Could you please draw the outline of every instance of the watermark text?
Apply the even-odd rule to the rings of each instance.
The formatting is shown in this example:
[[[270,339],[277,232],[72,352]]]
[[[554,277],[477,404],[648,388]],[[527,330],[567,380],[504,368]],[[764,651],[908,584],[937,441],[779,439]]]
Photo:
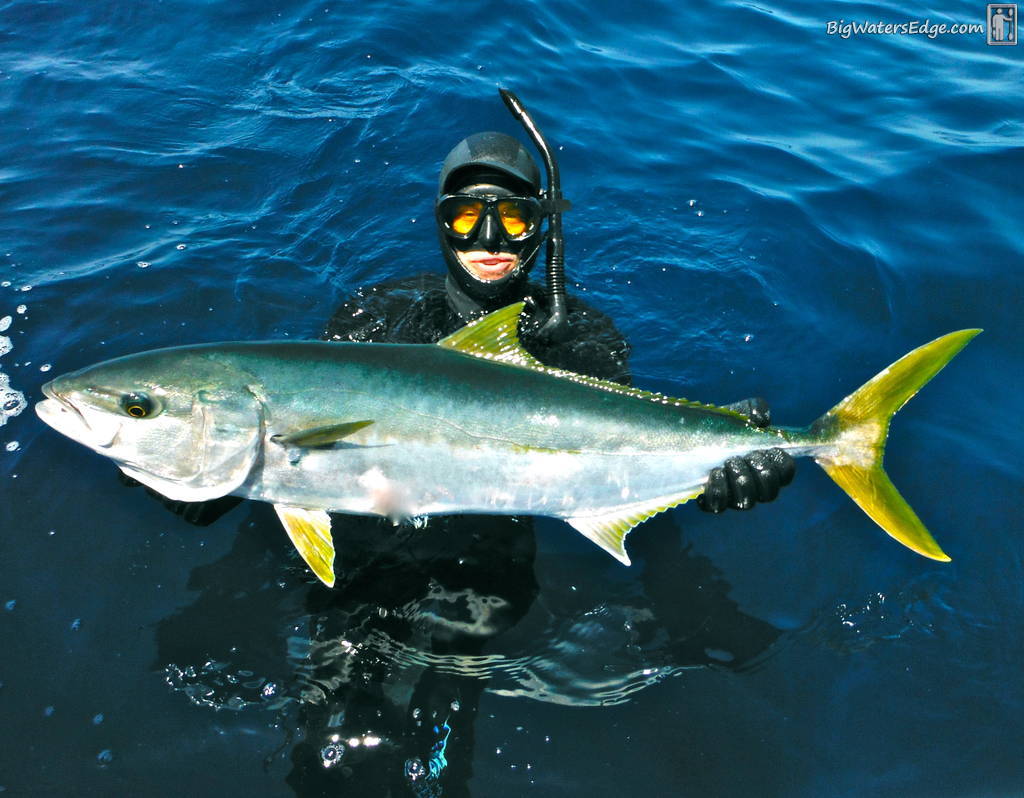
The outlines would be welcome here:
[[[827,35],[837,35],[845,40],[858,35],[921,35],[933,39],[945,35],[986,34],[986,26],[981,23],[934,23],[927,19],[894,23],[866,21],[850,22],[841,19],[826,22],[826,31]]]

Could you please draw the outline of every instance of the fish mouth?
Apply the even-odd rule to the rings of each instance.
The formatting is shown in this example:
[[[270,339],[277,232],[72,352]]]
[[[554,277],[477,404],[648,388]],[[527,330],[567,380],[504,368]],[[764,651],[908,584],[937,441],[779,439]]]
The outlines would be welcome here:
[[[102,424],[98,427],[89,422],[85,414],[69,396],[69,392],[60,390],[56,385],[60,380],[55,380],[43,385],[41,390],[46,399],[36,404],[35,409],[39,418],[60,433],[92,449],[108,449],[116,442],[118,435],[118,428],[110,429],[102,429]]]
[[[51,410],[56,414],[71,412],[83,428],[91,432],[92,428],[82,413],[66,395],[57,390],[54,384],[57,380],[51,380],[42,387],[43,394],[52,403],[56,403],[59,407],[53,408],[51,403],[46,410]],[[47,402],[40,402],[36,407],[36,412],[39,413],[39,409],[47,406]],[[45,416],[39,415],[43,420],[49,422]]]
[[[91,427],[85,417],[75,404],[57,390],[55,386],[55,381],[50,381],[42,386],[41,391],[47,398],[56,402],[64,409],[72,412],[86,429],[91,431]]]

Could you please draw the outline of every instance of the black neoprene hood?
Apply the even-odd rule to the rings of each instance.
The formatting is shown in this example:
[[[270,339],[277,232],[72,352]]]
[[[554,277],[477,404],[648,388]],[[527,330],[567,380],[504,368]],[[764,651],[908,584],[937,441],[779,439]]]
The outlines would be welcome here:
[[[539,196],[541,189],[541,178],[539,168],[526,148],[514,137],[498,132],[483,132],[471,135],[457,144],[446,157],[441,167],[439,183],[439,194],[449,193],[459,188],[464,176],[475,168],[484,171],[497,171],[523,182],[533,196]]]
[[[438,200],[446,194],[458,192],[478,183],[493,184],[516,193],[540,198],[542,192],[540,171],[532,156],[518,140],[506,134],[495,132],[483,132],[472,135],[458,143],[444,160],[440,173]],[[534,234],[524,240],[504,243],[503,250],[520,256],[520,261],[512,272],[497,280],[482,280],[467,271],[459,261],[456,252],[483,248],[476,239],[452,240],[438,215],[437,224],[441,249],[451,278],[462,297],[454,297],[460,307],[465,307],[465,299],[482,309],[490,309],[517,298],[514,294],[534,264],[544,234],[539,223]]]

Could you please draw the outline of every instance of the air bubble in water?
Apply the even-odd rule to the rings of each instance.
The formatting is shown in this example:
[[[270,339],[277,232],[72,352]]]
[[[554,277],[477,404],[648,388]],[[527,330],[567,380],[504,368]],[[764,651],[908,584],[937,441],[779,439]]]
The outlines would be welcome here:
[[[416,782],[428,775],[427,769],[419,758],[413,758],[405,761],[405,774],[407,779],[411,782]]]
[[[337,741],[332,741],[323,747],[320,752],[324,768],[330,768],[339,762],[345,753],[345,745]]]

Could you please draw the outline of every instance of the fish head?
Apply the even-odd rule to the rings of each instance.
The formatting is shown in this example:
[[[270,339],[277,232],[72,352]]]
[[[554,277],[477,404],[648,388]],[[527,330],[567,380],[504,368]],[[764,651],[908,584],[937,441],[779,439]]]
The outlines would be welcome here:
[[[263,414],[253,377],[210,347],[182,347],[138,354],[107,361],[56,378],[41,388],[46,398],[35,406],[39,418],[65,436],[114,461],[127,474],[172,500],[203,501],[231,493],[245,481],[256,458],[262,436]]]

